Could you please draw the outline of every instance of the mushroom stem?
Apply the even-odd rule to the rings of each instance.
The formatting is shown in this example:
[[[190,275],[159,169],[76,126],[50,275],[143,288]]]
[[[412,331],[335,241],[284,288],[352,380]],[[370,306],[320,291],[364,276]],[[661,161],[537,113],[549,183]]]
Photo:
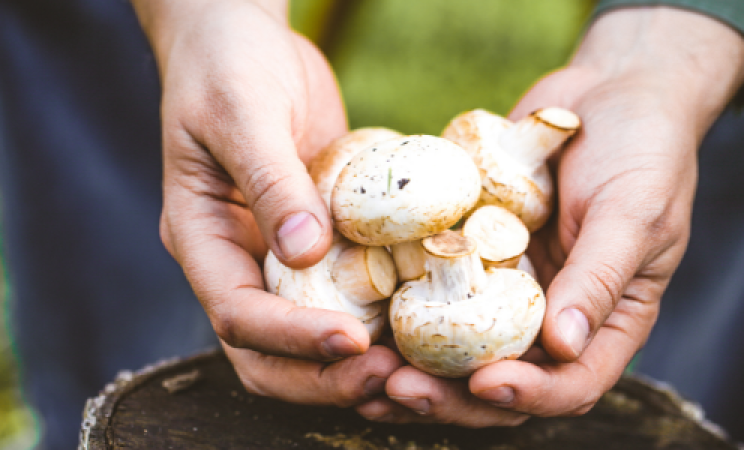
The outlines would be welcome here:
[[[560,108],[552,107],[535,111],[528,116],[518,121],[511,127],[507,129],[500,135],[499,142],[501,148],[515,159],[525,165],[534,169],[538,167],[570,137],[577,131],[581,123],[579,118],[573,112]]]
[[[390,255],[384,247],[371,247],[356,245],[343,251],[333,265],[332,272],[332,279],[337,289],[351,302],[361,306],[390,297],[393,293],[397,283],[396,270],[395,265]]]
[[[425,253],[420,239],[411,241],[395,244],[390,247],[391,253],[397,269],[398,279],[402,282],[404,282],[418,279],[426,274],[425,263]]]
[[[430,293],[429,300],[432,302],[450,304],[473,296],[481,292],[487,284],[487,277],[477,251],[475,240],[464,236],[457,232],[448,230],[422,240],[426,261],[425,265],[430,278]]]
[[[529,274],[532,278],[537,279],[537,274],[535,268],[526,254],[523,254],[519,260],[518,264],[516,268]]]

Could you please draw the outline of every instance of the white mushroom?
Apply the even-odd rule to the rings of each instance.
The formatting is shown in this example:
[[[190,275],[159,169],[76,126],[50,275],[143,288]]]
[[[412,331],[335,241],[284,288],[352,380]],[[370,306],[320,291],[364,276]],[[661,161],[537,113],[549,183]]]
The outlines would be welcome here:
[[[561,108],[547,108],[536,111],[513,125],[508,120],[482,110],[471,111],[455,117],[444,130],[442,135],[465,148],[478,165],[482,176],[482,188],[479,204],[496,204],[506,207],[522,219],[530,231],[535,231],[543,225],[551,213],[553,185],[545,160],[579,129],[581,122],[576,114]]]
[[[385,128],[370,127],[357,129],[333,141],[314,158],[309,167],[309,172],[324,201],[330,210],[331,193],[336,180],[344,166],[359,152],[364,149],[380,142],[402,136],[399,132]]]
[[[479,208],[466,220],[462,230],[463,235],[473,238],[477,242],[478,252],[485,267],[516,268],[529,243],[529,232],[526,227],[518,217],[507,209],[497,205],[486,205]]]
[[[382,247],[369,247],[353,244],[336,234],[330,251],[320,262],[310,268],[295,270],[284,266],[270,250],[263,265],[267,291],[293,302],[298,306],[325,309],[349,313],[364,323],[370,334],[371,342],[375,341],[380,335],[386,322],[387,302],[381,301],[391,296],[397,284],[396,271],[393,261],[386,249]]]
[[[485,205],[475,210],[467,219],[462,228],[462,234],[476,240],[480,257],[485,267],[516,268],[523,269],[517,265],[522,264],[524,268],[529,268],[528,273],[534,274],[534,270],[528,260],[524,263],[525,258],[524,253],[529,242],[529,233],[526,227],[518,217],[505,208],[494,205]],[[398,271],[398,280],[402,282],[415,280],[425,275],[425,251],[420,240],[416,240],[390,246],[391,252]]]
[[[535,268],[528,256],[524,253],[519,260],[518,264],[516,268],[527,273],[535,279],[537,280],[538,278]]]
[[[425,255],[421,240],[415,240],[397,244],[390,246],[391,253],[396,267],[399,281],[404,282],[418,279],[425,275]]]
[[[331,210],[337,229],[346,237],[355,242],[366,245],[386,246],[418,239],[438,233],[456,224],[461,217],[476,204],[480,191],[480,175],[473,161],[462,148],[445,139],[424,135],[403,137],[386,141],[366,149],[355,155],[341,172],[334,187],[331,203]]]
[[[427,277],[406,283],[393,296],[390,308],[391,324],[397,345],[404,356],[415,367],[432,374],[445,377],[464,377],[487,364],[503,359],[516,359],[531,346],[541,326],[545,310],[545,298],[539,285],[526,273],[515,269],[483,268],[475,241],[452,230],[422,240],[426,255]]]

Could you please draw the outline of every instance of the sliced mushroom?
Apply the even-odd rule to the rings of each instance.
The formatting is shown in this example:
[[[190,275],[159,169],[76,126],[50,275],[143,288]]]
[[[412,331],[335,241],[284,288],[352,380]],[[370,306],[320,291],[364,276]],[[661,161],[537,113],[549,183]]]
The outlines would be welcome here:
[[[334,184],[344,166],[359,152],[364,149],[380,142],[402,136],[399,132],[384,128],[369,127],[354,130],[332,142],[319,153],[310,164],[309,172],[321,195],[321,196],[330,210],[331,195]]]
[[[529,232],[526,227],[518,217],[507,209],[497,205],[487,205],[476,209],[474,213],[467,219],[462,229],[463,235],[473,238],[477,242],[478,252],[485,267],[516,268],[529,243]]]
[[[284,266],[270,250],[263,265],[267,291],[293,302],[298,306],[325,309],[349,313],[361,321],[370,333],[371,343],[380,336],[386,321],[387,301],[380,301],[391,297],[397,283],[396,270],[392,258],[385,248],[356,245],[336,234],[330,251],[319,263],[306,269],[296,270]]]
[[[581,121],[575,114],[562,108],[547,108],[536,111],[511,126],[506,119],[480,109],[464,113],[452,120],[443,133],[443,137],[449,139],[465,148],[479,166],[482,177],[482,189],[478,205],[494,204],[506,207],[520,218],[531,232],[542,227],[552,211],[552,179],[544,161],[580,128]]]
[[[463,377],[488,364],[503,359],[517,359],[531,346],[541,326],[545,310],[545,298],[540,287],[534,279],[526,273],[516,269],[483,268],[475,240],[449,230],[423,240],[426,257],[427,277],[405,283],[393,296],[390,308],[391,324],[397,345],[405,358],[415,367],[432,374],[445,377]]]
[[[424,250],[420,240],[415,240],[397,244],[390,246],[391,253],[397,269],[398,279],[401,282],[415,280],[424,276],[426,272],[425,267],[425,261]]]
[[[356,154],[341,172],[334,186],[331,203],[331,210],[337,229],[347,238],[362,245],[387,246],[423,238],[443,231],[454,225],[468,211],[476,204],[480,191],[480,174],[472,160],[462,148],[445,139],[423,135],[404,137],[385,141]]]

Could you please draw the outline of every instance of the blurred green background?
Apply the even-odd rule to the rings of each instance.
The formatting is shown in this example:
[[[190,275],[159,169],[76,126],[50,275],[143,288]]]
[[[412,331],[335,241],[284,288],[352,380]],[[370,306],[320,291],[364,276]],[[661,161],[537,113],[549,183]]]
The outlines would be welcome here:
[[[325,51],[336,71],[347,108],[351,127],[384,126],[409,134],[438,134],[452,117],[465,110],[483,108],[505,115],[522,94],[543,75],[565,64],[596,0],[334,0],[291,0],[291,18],[293,26],[316,42]],[[3,277],[0,281],[0,409],[0,450],[28,448],[34,436],[32,421],[16,388],[18,376],[8,333],[7,312],[8,290]]]

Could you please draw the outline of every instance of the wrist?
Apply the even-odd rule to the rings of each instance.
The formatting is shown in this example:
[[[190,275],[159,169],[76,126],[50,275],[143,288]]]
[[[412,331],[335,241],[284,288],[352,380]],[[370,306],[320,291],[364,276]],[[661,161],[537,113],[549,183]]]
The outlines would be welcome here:
[[[256,14],[264,15],[268,19],[288,27],[288,0],[145,0],[130,0],[140,23],[157,57],[167,54],[172,45],[179,30],[192,28],[196,23],[204,21],[212,14],[217,13],[221,10],[228,14],[235,8],[254,7]]]
[[[569,66],[592,73],[594,79],[600,82],[606,81],[652,92],[654,96],[668,103],[669,109],[684,115],[686,120],[692,120],[703,135],[744,81],[744,40],[741,35],[727,25],[701,14],[668,7],[641,7],[614,10],[599,17],[590,28]]]

